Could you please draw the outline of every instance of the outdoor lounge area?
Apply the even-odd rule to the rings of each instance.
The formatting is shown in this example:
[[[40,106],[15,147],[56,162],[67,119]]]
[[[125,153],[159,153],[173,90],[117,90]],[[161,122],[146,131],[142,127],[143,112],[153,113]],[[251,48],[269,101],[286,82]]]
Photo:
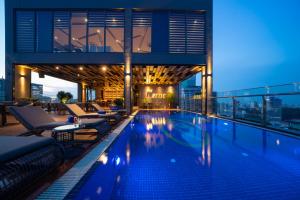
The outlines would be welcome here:
[[[37,192],[45,187],[59,176],[64,173],[95,146],[105,139],[126,117],[119,115],[113,119],[113,123],[110,123],[110,119],[101,114],[97,117],[95,113],[91,117],[80,119],[80,122],[69,121],[72,115],[68,113],[62,115],[55,112],[49,112],[39,106],[27,105],[29,106],[13,106],[9,107],[5,126],[0,127],[0,160],[1,164],[0,171],[1,183],[0,192],[1,198],[9,199],[20,198],[24,195],[33,198],[33,196],[38,194]]]

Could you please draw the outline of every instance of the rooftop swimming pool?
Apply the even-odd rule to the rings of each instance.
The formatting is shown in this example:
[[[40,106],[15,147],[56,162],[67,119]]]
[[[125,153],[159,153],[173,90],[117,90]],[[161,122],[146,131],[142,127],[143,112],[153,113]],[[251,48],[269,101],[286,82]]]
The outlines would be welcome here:
[[[273,132],[241,124],[213,118],[206,118],[193,113],[172,111],[140,111],[108,149],[100,156],[98,160],[88,172],[68,195],[66,199],[84,199],[88,200],[99,199],[213,199],[300,199],[300,140]]]

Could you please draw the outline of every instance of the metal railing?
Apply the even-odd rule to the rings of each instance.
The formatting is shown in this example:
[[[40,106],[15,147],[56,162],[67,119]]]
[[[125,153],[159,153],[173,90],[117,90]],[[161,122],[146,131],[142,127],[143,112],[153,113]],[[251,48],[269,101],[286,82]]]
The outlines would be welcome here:
[[[247,123],[251,123],[273,129],[300,135],[300,83],[293,83],[281,85],[256,88],[243,90],[239,90],[228,92],[217,93],[216,97],[211,97],[214,105],[214,114],[219,117],[228,118],[238,121],[242,121]]]

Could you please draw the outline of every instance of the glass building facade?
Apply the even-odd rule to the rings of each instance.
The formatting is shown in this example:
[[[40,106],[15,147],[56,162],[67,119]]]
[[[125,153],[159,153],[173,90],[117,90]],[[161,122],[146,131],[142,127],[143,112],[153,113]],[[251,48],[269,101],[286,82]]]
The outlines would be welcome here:
[[[68,52],[124,52],[124,11],[110,11],[104,10],[94,11],[45,11],[31,10],[25,11],[16,11],[16,22],[15,31],[16,37],[15,50],[20,53],[29,52],[53,52],[57,53]],[[143,53],[160,52],[190,54],[205,54],[206,50],[205,25],[205,13],[201,12],[172,12],[168,11],[162,12],[146,12],[134,11],[132,15],[132,53]]]

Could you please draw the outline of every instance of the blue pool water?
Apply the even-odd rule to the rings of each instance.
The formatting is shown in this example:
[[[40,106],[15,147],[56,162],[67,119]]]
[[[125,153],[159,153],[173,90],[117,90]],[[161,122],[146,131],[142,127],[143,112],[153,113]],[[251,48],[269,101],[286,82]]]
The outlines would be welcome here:
[[[107,151],[98,160],[87,174],[68,195],[66,199],[142,199],[256,199],[300,199],[300,140],[264,130],[219,119],[205,118],[195,114],[184,112],[141,111],[135,118],[124,130]]]

